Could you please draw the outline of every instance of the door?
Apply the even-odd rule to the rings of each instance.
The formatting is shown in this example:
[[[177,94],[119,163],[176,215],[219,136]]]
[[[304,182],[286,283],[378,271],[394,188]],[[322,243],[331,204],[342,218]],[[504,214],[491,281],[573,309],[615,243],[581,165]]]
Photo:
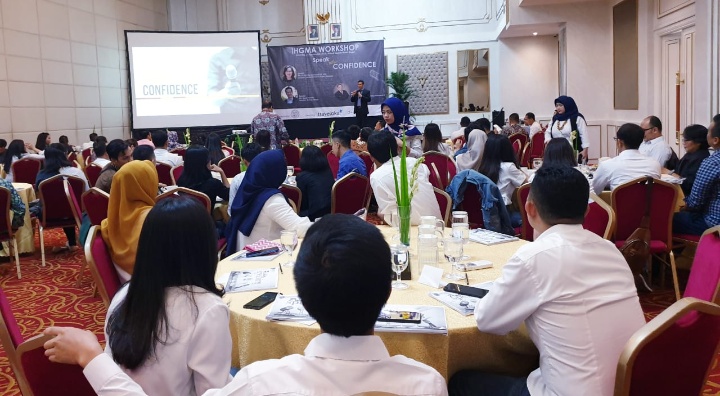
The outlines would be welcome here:
[[[661,91],[661,120],[663,124],[663,136],[671,147],[675,150],[680,158],[684,155],[681,137],[682,130],[687,126],[694,123],[694,108],[692,87],[693,77],[693,56],[695,33],[695,27],[689,27],[661,37],[662,43],[661,62],[662,60],[661,79],[662,84]]]

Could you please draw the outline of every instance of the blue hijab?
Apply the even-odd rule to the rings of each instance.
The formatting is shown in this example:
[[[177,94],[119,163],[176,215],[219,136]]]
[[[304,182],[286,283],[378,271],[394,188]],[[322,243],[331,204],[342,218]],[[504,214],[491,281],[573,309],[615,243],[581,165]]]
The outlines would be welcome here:
[[[249,236],[252,231],[262,209],[269,198],[276,194],[281,194],[279,188],[285,179],[287,174],[286,161],[282,150],[268,150],[257,155],[250,164],[236,196],[232,203],[231,212],[231,217],[226,234],[228,239],[227,248],[227,254],[235,253],[236,249],[237,232],[241,231],[244,236]]]
[[[396,134],[401,130],[400,124],[409,124],[405,127],[407,128],[406,135],[409,136],[421,135],[421,132],[415,127],[410,124],[410,118],[407,110],[403,102],[399,98],[392,97],[384,101],[381,105],[381,108],[386,105],[393,112],[394,120],[393,124],[388,124],[390,131]]]
[[[561,96],[555,99],[554,104],[560,103],[564,105],[565,110],[563,114],[554,114],[552,121],[564,121],[572,118],[576,119],[578,116],[584,118],[584,116],[580,113],[576,104],[573,98],[568,96]]]

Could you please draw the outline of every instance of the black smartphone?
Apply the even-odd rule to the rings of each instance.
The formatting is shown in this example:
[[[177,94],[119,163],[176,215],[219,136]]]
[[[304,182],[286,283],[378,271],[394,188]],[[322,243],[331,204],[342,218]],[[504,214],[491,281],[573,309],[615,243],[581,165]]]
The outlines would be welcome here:
[[[452,283],[448,283],[443,290],[449,292],[479,298],[483,298],[488,292],[488,290]]]
[[[382,311],[378,317],[378,321],[385,322],[393,322],[410,323],[414,323],[419,324],[422,318],[422,314],[418,312],[408,311]]]
[[[275,292],[266,292],[244,305],[243,308],[247,309],[251,309],[258,310],[263,308],[273,302],[276,298],[279,293]]]
[[[280,248],[278,247],[270,247],[272,248],[268,248],[252,252],[250,252],[246,253],[245,257],[247,258],[252,257],[257,257],[271,255],[276,254],[280,252]]]

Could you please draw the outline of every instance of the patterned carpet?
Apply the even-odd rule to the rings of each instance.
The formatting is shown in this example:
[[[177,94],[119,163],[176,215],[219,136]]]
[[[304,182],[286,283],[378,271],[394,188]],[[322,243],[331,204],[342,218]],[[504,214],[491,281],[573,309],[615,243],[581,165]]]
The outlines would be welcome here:
[[[51,325],[72,326],[89,329],[97,334],[102,340],[102,324],[104,323],[105,309],[100,298],[92,296],[90,275],[86,270],[84,279],[79,288],[75,287],[80,264],[84,262],[84,253],[80,251],[55,255],[50,252],[51,246],[59,246],[65,243],[65,237],[61,230],[51,230],[45,232],[47,267],[41,267],[39,247],[36,254],[21,258],[22,280],[17,279],[14,268],[1,276],[0,285],[7,295],[24,337],[28,338],[40,333],[43,329]],[[674,302],[673,292],[669,290],[663,290],[641,295],[641,303],[647,319],[651,319]],[[0,395],[21,395],[5,354],[0,347]],[[716,358],[710,377],[702,394],[720,396],[720,368]],[[4,264],[1,268],[7,268],[9,264]],[[380,219],[367,219],[376,222]]]

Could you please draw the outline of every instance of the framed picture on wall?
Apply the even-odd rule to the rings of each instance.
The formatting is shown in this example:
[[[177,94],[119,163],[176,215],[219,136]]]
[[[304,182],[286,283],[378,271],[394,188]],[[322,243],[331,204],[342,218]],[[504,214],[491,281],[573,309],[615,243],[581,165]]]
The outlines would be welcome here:
[[[317,24],[310,24],[307,31],[308,37],[308,41],[318,41],[319,39],[319,25]]]
[[[341,24],[339,23],[333,23],[331,24],[330,25],[330,34],[331,32],[330,38],[333,40],[338,40],[342,38],[341,29]]]

